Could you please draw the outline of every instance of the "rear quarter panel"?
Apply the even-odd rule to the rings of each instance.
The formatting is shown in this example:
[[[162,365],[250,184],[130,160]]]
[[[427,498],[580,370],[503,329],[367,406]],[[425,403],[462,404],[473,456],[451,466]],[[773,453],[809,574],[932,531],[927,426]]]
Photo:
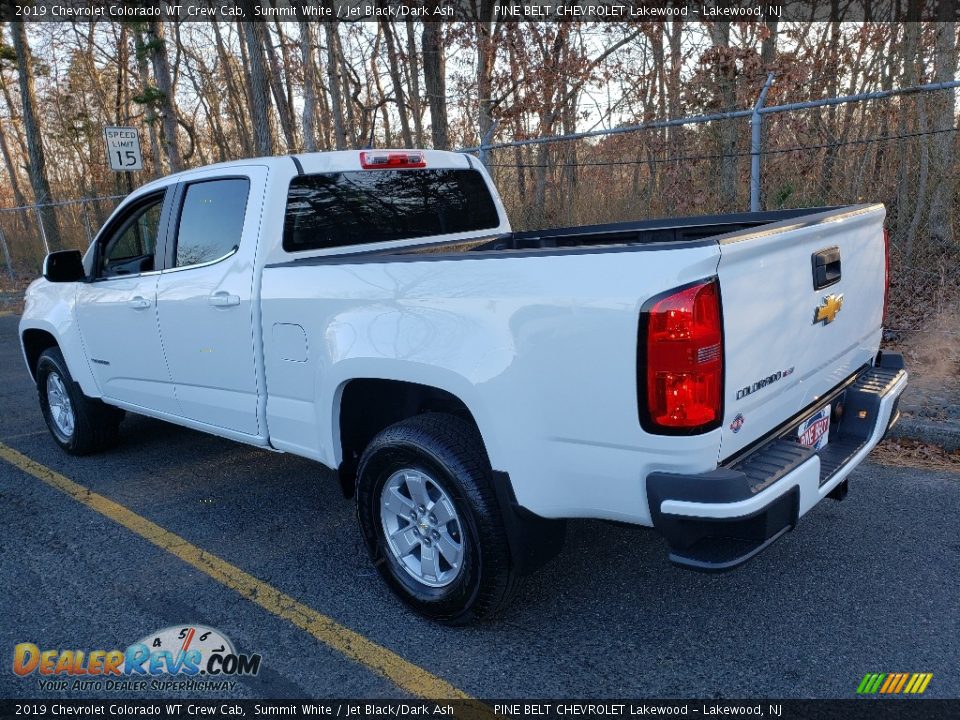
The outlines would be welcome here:
[[[636,362],[639,309],[648,296],[715,273],[719,251],[713,243],[690,248],[524,255],[495,254],[412,261],[375,260],[264,268],[262,289],[268,422],[273,445],[337,466],[340,460],[338,425],[340,392],[352,378],[395,379],[438,387],[459,396],[476,418],[494,469],[509,472],[519,503],[543,516],[599,517],[649,523],[643,479],[653,470],[704,471],[715,467],[720,431],[687,438],[648,436],[640,429],[637,407]],[[302,327],[302,355],[289,345],[300,333],[289,326]],[[273,344],[278,331],[283,343]]]

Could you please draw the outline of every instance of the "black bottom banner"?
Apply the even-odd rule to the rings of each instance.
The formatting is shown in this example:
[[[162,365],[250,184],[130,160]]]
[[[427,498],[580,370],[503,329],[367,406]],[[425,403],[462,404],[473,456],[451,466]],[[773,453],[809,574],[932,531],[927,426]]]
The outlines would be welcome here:
[[[0,700],[0,718],[253,718],[272,717],[367,718],[508,718],[539,719],[576,718],[586,720],[597,718],[765,718],[795,720],[818,720],[835,718],[845,720],[903,719],[908,720],[946,720],[960,717],[960,700],[897,700],[875,699],[838,700],[577,700],[457,700],[445,701],[337,700],[107,700],[65,699],[61,700]]]

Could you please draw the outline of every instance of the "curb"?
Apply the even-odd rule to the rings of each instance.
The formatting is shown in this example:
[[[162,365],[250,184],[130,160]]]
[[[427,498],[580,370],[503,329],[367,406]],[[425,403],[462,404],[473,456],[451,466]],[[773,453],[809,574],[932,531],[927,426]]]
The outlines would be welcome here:
[[[900,421],[890,430],[889,437],[913,440],[940,445],[948,452],[960,451],[960,422],[954,420],[940,421],[934,421],[911,417],[901,417]]]

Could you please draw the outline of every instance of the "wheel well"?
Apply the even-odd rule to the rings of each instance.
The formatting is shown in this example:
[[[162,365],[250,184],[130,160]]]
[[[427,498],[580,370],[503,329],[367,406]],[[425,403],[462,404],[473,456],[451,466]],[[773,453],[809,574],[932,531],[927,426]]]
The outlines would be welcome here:
[[[49,348],[59,346],[53,335],[46,331],[37,329],[28,329],[23,332],[22,340],[29,369],[35,380],[37,363],[42,353]]]
[[[363,451],[376,434],[387,427],[410,417],[429,412],[442,412],[457,416],[476,426],[476,422],[466,405],[451,393],[434,387],[407,382],[377,379],[356,379],[348,382],[342,393],[339,419],[342,460],[338,470],[341,487],[346,498],[354,494],[355,474]]]

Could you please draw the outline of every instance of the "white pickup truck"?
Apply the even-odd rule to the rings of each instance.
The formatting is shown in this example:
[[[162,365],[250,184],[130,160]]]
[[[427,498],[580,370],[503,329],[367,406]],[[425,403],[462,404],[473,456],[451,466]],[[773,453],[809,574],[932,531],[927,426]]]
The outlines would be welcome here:
[[[147,184],[122,201],[83,257],[78,251],[53,252],[28,292],[20,328],[24,357],[38,387],[40,407],[55,441],[71,454],[88,453],[114,443],[125,411],[148,415],[241,442],[311,458],[337,471],[344,494],[355,496],[360,527],[374,564],[395,593],[421,613],[450,623],[488,616],[506,604],[518,578],[552,557],[561,546],[565,518],[600,518],[654,527],[667,541],[672,562],[696,570],[732,569],[771,544],[825,497],[843,498],[851,472],[894,424],[907,377],[901,356],[879,351],[887,278],[882,204],[644,221],[513,234],[491,179],[475,158],[443,151],[336,151],[238,161],[188,171]]]

